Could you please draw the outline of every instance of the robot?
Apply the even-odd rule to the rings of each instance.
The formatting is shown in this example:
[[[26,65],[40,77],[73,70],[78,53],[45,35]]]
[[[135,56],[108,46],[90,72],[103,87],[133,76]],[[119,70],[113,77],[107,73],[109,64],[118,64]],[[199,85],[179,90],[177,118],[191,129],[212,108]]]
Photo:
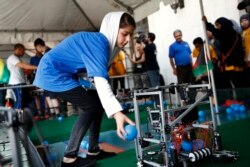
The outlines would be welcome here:
[[[136,150],[136,155],[138,159],[137,167],[177,167],[182,166],[186,167],[199,161],[213,158],[216,161],[220,161],[235,162],[240,154],[236,151],[228,151],[223,149],[220,135],[217,131],[213,115],[212,116],[212,120],[205,123],[193,122],[187,123],[186,121],[182,121],[184,117],[194,109],[198,105],[204,103],[210,104],[210,108],[213,109],[212,100],[212,94],[210,88],[203,85],[198,85],[194,86],[190,85],[183,85],[173,84],[169,86],[165,86],[155,89],[150,89],[139,92],[134,92],[134,105],[136,125],[138,132],[138,136],[135,140]],[[177,87],[182,87],[183,90],[187,91],[191,90],[202,91],[205,93],[192,104],[184,106],[177,104],[169,104],[164,107],[162,89],[167,93],[170,91],[177,94]],[[141,112],[139,109],[137,101],[141,96],[146,97],[154,96],[153,97],[159,96],[159,104],[153,104],[146,107],[146,109],[148,120],[147,128],[141,126],[140,121],[140,116]],[[211,114],[214,114],[212,109]],[[188,92],[186,92],[187,96]]]

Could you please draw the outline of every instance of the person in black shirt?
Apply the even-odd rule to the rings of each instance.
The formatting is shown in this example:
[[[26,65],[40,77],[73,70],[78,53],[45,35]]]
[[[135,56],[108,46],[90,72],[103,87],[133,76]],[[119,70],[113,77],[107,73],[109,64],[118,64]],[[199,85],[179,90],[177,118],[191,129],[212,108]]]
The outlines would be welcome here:
[[[144,49],[145,57],[145,69],[150,81],[151,85],[151,87],[156,87],[160,85],[160,75],[159,68],[160,70],[157,60],[157,50],[156,46],[154,42],[155,38],[155,34],[150,32],[149,31],[148,36],[146,41],[146,45]]]

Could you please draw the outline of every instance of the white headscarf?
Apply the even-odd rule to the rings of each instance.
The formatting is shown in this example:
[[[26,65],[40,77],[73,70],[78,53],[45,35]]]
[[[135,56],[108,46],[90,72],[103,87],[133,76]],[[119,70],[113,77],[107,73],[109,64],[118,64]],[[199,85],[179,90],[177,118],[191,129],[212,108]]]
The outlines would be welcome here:
[[[109,41],[110,49],[110,53],[109,66],[113,61],[113,60],[118,53],[120,49],[119,48],[115,48],[115,46],[118,34],[119,26],[121,17],[124,13],[123,11],[119,11],[117,12],[111,12],[105,15],[102,21],[101,27],[100,28],[100,32],[104,34],[108,40]]]

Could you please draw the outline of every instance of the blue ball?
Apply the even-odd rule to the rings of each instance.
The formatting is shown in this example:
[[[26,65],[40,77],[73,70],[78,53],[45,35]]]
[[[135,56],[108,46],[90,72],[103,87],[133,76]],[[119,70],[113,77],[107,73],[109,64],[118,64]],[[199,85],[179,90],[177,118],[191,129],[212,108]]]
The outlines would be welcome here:
[[[232,104],[231,107],[232,108],[234,112],[238,112],[239,110],[239,104]]]
[[[233,108],[235,108],[233,107],[237,104],[231,104],[230,107]]]
[[[226,108],[226,113],[229,114],[233,113],[233,109],[231,107],[227,107],[229,108]]]
[[[49,142],[46,140],[44,140],[42,143],[42,145],[46,145],[44,146],[49,145]]]
[[[124,129],[125,129],[126,134],[124,136],[125,140],[130,141],[134,140],[137,136],[137,131],[136,126],[132,125],[126,125]]]
[[[199,111],[198,114],[199,117],[204,117],[205,116],[205,112],[203,111]]]
[[[186,140],[182,141],[181,146],[181,148],[185,151],[192,151],[193,145],[193,143],[188,141],[184,141]]]
[[[205,117],[199,117],[198,120],[199,123],[202,123],[206,121]]]
[[[89,143],[87,141],[83,140],[80,145],[81,148],[85,150],[88,149]]]
[[[239,108],[240,113],[241,112],[245,112],[246,111],[246,107],[243,105],[242,104]]]
[[[236,106],[236,110],[235,108],[236,112],[240,111],[241,106],[242,105],[238,104]]]
[[[63,119],[62,115],[61,117],[60,115],[58,118],[58,121],[62,121]]]

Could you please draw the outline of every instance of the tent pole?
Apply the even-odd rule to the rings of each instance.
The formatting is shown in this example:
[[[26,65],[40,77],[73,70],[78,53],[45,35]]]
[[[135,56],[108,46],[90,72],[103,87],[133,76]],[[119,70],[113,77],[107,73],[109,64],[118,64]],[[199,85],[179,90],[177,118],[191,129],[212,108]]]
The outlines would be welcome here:
[[[210,82],[211,89],[212,87],[213,97],[215,99],[213,99],[215,107],[215,112],[218,113],[219,113],[218,106],[217,96],[216,91],[213,72],[210,68],[210,70],[208,72],[210,76],[211,80],[212,81],[208,81]],[[207,34],[206,31],[207,31],[206,28],[206,24],[204,20],[203,23],[203,27],[205,40],[206,52],[210,60],[211,60],[211,56],[209,51],[209,47]],[[214,117],[213,104],[210,104],[211,112],[212,117],[214,125],[214,131],[216,127],[216,126]],[[204,16],[204,10],[203,1],[201,0],[199,0],[200,4],[201,15]],[[205,56],[206,64],[207,62],[207,56]]]
[[[87,20],[93,28],[97,31],[98,31],[97,27],[95,26],[93,22],[92,22],[88,16],[84,11],[76,0],[73,0],[73,2],[80,11],[86,18]]]
[[[132,8],[129,6],[124,4],[122,1],[118,0],[114,0],[114,2],[123,7],[126,8],[127,11],[131,14],[133,14],[134,13],[133,8]]]

